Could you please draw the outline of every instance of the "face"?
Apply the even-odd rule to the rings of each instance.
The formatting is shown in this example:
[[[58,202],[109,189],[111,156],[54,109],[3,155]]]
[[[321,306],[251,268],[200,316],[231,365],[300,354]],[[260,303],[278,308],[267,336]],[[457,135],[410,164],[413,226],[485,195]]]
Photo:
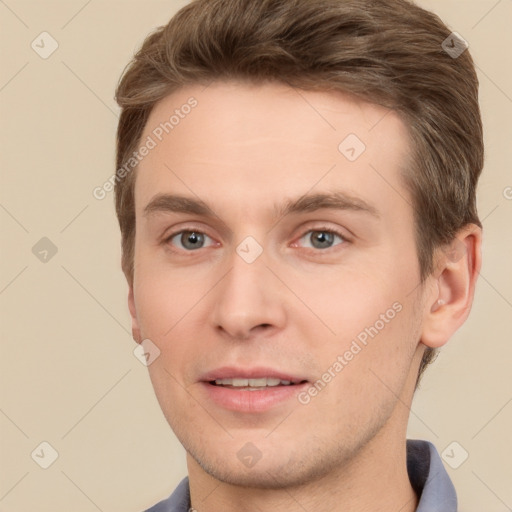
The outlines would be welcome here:
[[[254,85],[219,81],[207,87],[190,86],[170,95],[154,107],[142,138],[151,148],[138,166],[135,192],[136,214],[135,274],[129,300],[135,333],[158,356],[149,366],[151,379],[164,415],[189,455],[189,469],[204,471],[224,482],[259,487],[310,482],[348,464],[373,440],[395,428],[405,431],[406,408],[396,405],[412,392],[417,365],[422,302],[411,200],[400,177],[410,153],[407,129],[395,113],[339,93],[298,91],[282,84]]]

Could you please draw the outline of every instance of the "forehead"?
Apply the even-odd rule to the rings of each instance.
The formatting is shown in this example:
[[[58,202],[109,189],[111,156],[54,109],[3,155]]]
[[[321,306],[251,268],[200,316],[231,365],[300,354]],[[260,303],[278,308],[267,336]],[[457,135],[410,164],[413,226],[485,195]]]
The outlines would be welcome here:
[[[141,142],[150,141],[152,148],[138,165],[136,185],[136,206],[138,214],[156,193],[169,193],[198,196],[206,202],[225,202],[246,211],[249,203],[253,206],[275,205],[282,196],[294,197],[312,190],[319,192],[342,188],[349,194],[365,198],[369,202],[389,199],[384,208],[395,206],[398,195],[406,196],[399,174],[408,161],[409,141],[407,129],[396,113],[340,92],[306,91],[275,83],[258,85],[235,82],[215,82],[207,87],[199,85],[187,86],[166,97],[155,106],[145,127]]]

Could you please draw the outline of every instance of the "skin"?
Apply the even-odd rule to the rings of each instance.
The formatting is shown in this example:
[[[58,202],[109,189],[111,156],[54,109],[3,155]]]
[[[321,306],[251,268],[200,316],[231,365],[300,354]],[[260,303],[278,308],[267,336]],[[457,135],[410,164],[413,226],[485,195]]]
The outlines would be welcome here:
[[[399,175],[408,164],[409,144],[407,128],[395,113],[341,93],[300,91],[281,84],[253,85],[235,82],[215,82],[208,87],[192,85],[173,93],[156,105],[145,128],[144,139],[193,95],[199,103],[138,165],[135,192],[136,214],[135,271],[128,294],[135,341],[150,339],[162,353],[149,367],[150,377],[165,417],[187,452],[192,504],[199,512],[242,511],[414,511],[418,501],[407,477],[405,443],[407,421],[420,359],[426,346],[441,347],[464,321],[469,313],[480,263],[481,232],[475,225],[466,226],[458,235],[458,257],[438,251],[436,272],[420,286],[411,199]],[[203,374],[221,366],[266,366],[317,381],[349,347],[355,337],[398,302],[402,310],[306,405],[294,398],[260,414],[229,411],[209,400],[200,381]],[[279,216],[274,209],[305,194],[328,193],[335,190],[367,202],[379,215],[364,211],[327,208]],[[176,194],[207,203],[214,216],[158,210],[145,215],[146,206],[161,193]],[[351,132],[364,142],[366,150],[352,163],[337,148]],[[235,250],[248,235],[261,245],[263,253],[250,265]],[[183,229],[207,234],[203,248],[185,249],[180,236],[169,237]],[[250,469],[236,455],[249,441],[257,447],[262,458]],[[312,236],[327,229],[340,232],[328,248],[313,246]]]

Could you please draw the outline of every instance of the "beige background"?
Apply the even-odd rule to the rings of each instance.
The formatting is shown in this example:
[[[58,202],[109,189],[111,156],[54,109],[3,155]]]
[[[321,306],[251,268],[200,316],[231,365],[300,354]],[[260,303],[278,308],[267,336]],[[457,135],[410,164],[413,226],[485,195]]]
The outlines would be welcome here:
[[[138,512],[167,496],[186,473],[184,452],[165,422],[152,391],[145,367],[134,356],[126,298],[126,285],[120,269],[119,233],[114,215],[112,193],[102,202],[92,197],[92,189],[101,184],[114,172],[114,140],[118,111],[112,96],[119,74],[151,28],[165,23],[185,1],[70,0],[66,1],[0,0],[1,32],[0,125],[2,185],[0,215],[3,245],[0,284],[2,327],[0,421],[0,510],[4,512],[62,511],[83,512]],[[440,452],[456,440],[452,460],[459,460],[465,449],[470,457],[456,470],[445,464],[458,490],[461,512],[500,512],[512,509],[512,452],[510,438],[512,427],[511,342],[512,274],[510,270],[512,201],[512,145],[511,0],[470,1],[422,0],[420,4],[437,12],[455,30],[468,40],[481,78],[481,101],[486,129],[487,159],[479,190],[479,209],[485,228],[484,264],[471,318],[446,347],[425,378],[412,407],[409,437],[432,440]],[[60,47],[47,59],[42,59],[30,46],[42,31],[48,31]],[[60,456],[45,471],[30,456],[43,440],[51,444]],[[49,238],[59,251],[45,263],[33,255],[32,248],[43,237]],[[34,458],[41,462],[50,452],[38,449]]]

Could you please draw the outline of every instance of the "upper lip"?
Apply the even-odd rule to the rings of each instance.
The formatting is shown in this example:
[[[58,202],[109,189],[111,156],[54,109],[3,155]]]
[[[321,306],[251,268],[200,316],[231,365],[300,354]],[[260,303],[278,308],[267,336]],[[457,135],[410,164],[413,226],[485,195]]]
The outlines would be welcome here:
[[[242,378],[251,379],[266,378],[272,378],[299,383],[308,380],[304,377],[297,374],[291,374],[275,369],[267,367],[255,367],[245,368],[239,367],[228,366],[224,367],[218,368],[203,374],[200,381],[211,382],[219,379]]]

